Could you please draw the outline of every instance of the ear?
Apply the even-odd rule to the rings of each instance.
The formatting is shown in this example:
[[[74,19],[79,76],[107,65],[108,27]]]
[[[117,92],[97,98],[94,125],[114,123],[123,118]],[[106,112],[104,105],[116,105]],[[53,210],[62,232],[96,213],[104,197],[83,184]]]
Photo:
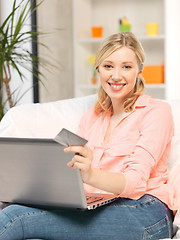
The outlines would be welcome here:
[[[141,75],[143,71],[144,67],[144,66],[141,62],[140,67],[140,69],[138,73],[138,78],[140,74]]]
[[[140,68],[141,74],[144,68],[144,64],[142,62],[140,65]]]

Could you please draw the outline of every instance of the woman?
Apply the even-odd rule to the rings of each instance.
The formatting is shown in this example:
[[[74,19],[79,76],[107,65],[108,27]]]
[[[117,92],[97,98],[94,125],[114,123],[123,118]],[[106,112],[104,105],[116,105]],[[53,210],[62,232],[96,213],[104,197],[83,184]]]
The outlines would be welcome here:
[[[86,192],[102,192],[119,194],[120,198],[115,202],[92,211],[83,211],[62,209],[49,211],[41,209],[31,208],[25,206],[11,205],[0,212],[0,239],[22,239],[31,238],[52,239],[120,239],[124,240],[156,239],[172,237],[172,228],[173,214],[171,210],[171,193],[168,178],[167,161],[170,150],[171,140],[173,136],[173,121],[170,106],[166,103],[142,94],[144,83],[141,77],[144,61],[144,53],[140,43],[132,33],[118,33],[107,38],[98,49],[95,65],[100,78],[101,84],[96,105],[85,114],[81,120],[79,127],[79,134],[88,140],[88,144],[84,147],[76,146],[70,146],[64,151],[77,153],[68,164],[69,167],[80,169]]]

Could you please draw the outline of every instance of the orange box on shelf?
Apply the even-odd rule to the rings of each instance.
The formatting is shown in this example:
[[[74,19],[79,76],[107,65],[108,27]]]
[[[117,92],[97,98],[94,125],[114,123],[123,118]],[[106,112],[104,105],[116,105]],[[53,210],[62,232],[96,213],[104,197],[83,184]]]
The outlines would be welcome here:
[[[101,26],[92,26],[91,29],[91,33],[93,38],[101,38],[103,35],[103,27]]]
[[[142,75],[145,81],[145,83],[150,84],[160,84],[164,83],[164,65],[147,65],[145,66],[144,67],[144,71],[143,69]]]

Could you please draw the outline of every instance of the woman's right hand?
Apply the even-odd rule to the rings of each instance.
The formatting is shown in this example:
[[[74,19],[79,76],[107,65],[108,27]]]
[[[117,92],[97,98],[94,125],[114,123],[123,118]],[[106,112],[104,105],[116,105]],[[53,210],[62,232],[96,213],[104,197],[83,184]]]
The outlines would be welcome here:
[[[74,157],[72,159],[67,165],[72,168],[75,169],[80,169],[82,177],[84,183],[88,183],[89,180],[92,172],[91,164],[93,159],[93,154],[90,148],[86,145],[84,146],[70,146],[64,149],[65,152],[71,152],[75,153]]]

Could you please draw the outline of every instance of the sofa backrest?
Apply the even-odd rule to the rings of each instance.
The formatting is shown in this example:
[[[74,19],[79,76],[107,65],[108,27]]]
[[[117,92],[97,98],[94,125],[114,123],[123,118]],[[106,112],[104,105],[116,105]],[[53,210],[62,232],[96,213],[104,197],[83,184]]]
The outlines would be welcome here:
[[[168,163],[170,168],[170,169],[176,165],[180,164],[180,100],[175,100],[167,102],[171,105],[173,117],[174,120],[175,134],[172,141],[172,146],[170,155]]]
[[[26,104],[15,107],[9,110],[3,118],[0,124],[0,136],[13,137],[23,137],[46,138],[54,138],[59,132],[63,127],[75,132],[77,131],[78,125],[81,117],[87,110],[93,106],[97,98],[97,95],[91,95],[89,96],[57,101],[53,102],[37,104]]]

